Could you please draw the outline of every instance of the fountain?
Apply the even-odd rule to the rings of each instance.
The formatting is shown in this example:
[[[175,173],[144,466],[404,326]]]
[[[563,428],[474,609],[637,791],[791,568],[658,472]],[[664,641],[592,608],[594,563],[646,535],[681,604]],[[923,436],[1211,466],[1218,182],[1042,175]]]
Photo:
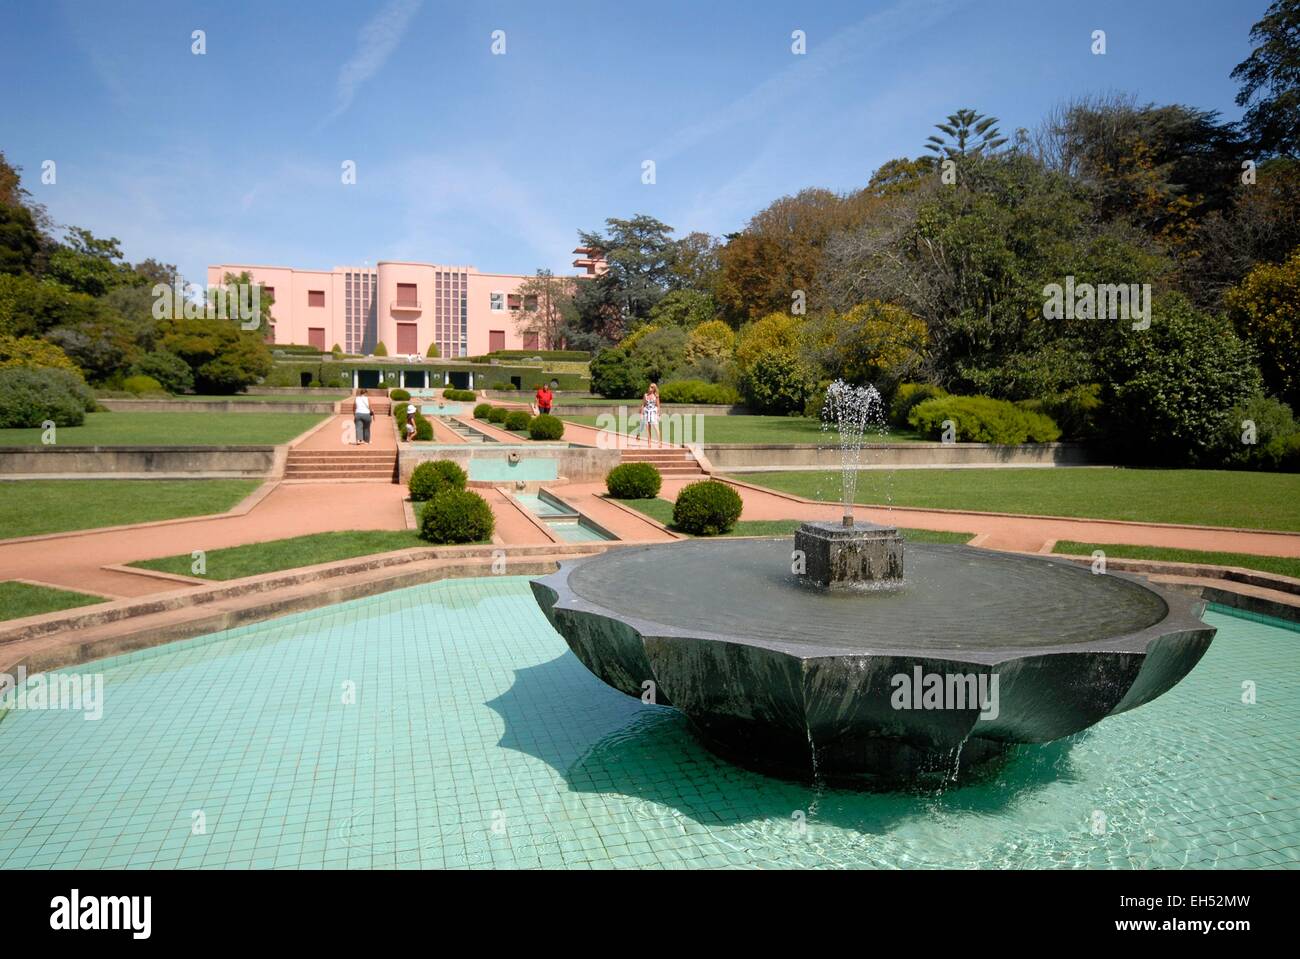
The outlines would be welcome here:
[[[785,776],[881,789],[950,783],[985,770],[1015,744],[1054,741],[1156,698],[1187,675],[1208,647],[1216,631],[1201,621],[1203,601],[1122,573],[1099,574],[1065,561],[936,544],[909,543],[904,572],[902,539],[895,528],[854,522],[852,489],[846,491],[841,523],[806,523],[790,538],[694,540],[656,546],[623,548],[568,563],[531,584],[539,605],[579,659],[601,680],[626,694],[680,709],[709,748],[741,765]],[[846,487],[855,482],[865,424],[882,409],[876,391],[832,386],[826,406],[839,425]]]

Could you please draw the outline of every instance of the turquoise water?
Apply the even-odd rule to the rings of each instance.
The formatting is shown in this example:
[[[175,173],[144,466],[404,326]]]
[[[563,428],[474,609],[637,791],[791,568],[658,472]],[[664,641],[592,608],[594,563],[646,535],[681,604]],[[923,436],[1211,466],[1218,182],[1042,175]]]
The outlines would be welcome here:
[[[586,542],[607,541],[615,538],[603,532],[597,528],[580,521],[552,521],[547,523],[550,529],[562,540],[566,542]]]
[[[630,699],[603,686],[580,665],[538,612],[523,577],[451,581],[403,590],[82,666],[105,676],[104,718],[88,723],[78,713],[11,711],[0,724],[0,865],[7,867],[417,868],[422,867],[1064,867],[1295,866],[1300,858],[1300,671],[1295,669],[1298,633],[1212,611],[1220,635],[1193,674],[1163,698],[1062,743],[1022,748],[996,781],[930,796],[856,794],[769,779],[719,761],[694,740],[677,712]],[[1258,683],[1258,704],[1241,704],[1245,680]]]
[[[441,406],[434,404],[426,404],[421,406],[421,412],[426,415],[451,416],[461,415],[465,408],[462,404],[448,403]]]
[[[469,480],[486,482],[543,481],[555,480],[558,476],[558,463],[556,459],[544,458],[521,457],[518,463],[510,464],[503,453],[500,457],[472,457],[469,464]]]
[[[574,515],[574,510],[556,502],[549,498],[537,493],[515,493],[515,497],[527,510],[540,517],[569,516]]]

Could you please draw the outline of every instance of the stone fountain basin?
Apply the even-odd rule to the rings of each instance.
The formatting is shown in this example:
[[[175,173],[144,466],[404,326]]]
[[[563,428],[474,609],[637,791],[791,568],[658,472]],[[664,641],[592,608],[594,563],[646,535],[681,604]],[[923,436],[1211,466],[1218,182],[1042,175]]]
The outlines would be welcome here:
[[[791,574],[791,538],[703,540],[618,549],[561,565],[557,573],[532,581],[534,596],[552,624],[593,674],[618,691],[680,709],[709,746],[743,765],[797,777],[888,784],[950,773],[1020,743],[1043,743],[1079,732],[1104,718],[1140,706],[1167,691],[1192,670],[1216,632],[1202,621],[1204,601],[1119,572],[1100,575],[1065,561],[933,544],[906,544],[906,576],[897,587],[823,592]],[[898,708],[896,676],[914,676],[926,675],[983,677],[986,690],[997,680],[996,716],[978,703],[945,702],[940,708]]]

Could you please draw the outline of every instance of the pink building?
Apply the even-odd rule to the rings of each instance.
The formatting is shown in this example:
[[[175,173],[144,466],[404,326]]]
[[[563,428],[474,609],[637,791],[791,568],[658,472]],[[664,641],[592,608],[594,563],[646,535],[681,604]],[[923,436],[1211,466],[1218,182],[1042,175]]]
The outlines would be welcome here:
[[[376,267],[335,267],[331,272],[244,264],[221,264],[208,267],[208,284],[220,284],[226,275],[246,272],[272,294],[270,342],[315,346],[327,352],[336,344],[346,353],[372,355],[380,342],[390,356],[413,354],[427,356],[435,343],[442,358],[476,356],[503,349],[548,349],[553,345],[539,342],[539,335],[518,332],[519,309],[528,306],[517,292],[528,276],[481,273],[471,267],[380,260]]]

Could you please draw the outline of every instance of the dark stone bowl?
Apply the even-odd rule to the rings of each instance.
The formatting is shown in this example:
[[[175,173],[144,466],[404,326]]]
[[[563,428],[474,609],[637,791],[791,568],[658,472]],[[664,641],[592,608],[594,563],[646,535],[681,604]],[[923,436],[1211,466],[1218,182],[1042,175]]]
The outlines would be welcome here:
[[[789,573],[790,538],[694,540],[658,546],[621,548],[570,563],[530,584],[539,605],[578,658],[603,682],[631,696],[681,709],[706,744],[735,763],[780,775],[880,789],[955,781],[1019,743],[1043,743],[1076,733],[1109,716],[1146,703],[1173,687],[1197,664],[1216,632],[1201,620],[1205,602],[1122,573],[1099,575],[1069,562],[944,545],[907,544],[907,575],[897,588],[847,594],[811,588]]]

